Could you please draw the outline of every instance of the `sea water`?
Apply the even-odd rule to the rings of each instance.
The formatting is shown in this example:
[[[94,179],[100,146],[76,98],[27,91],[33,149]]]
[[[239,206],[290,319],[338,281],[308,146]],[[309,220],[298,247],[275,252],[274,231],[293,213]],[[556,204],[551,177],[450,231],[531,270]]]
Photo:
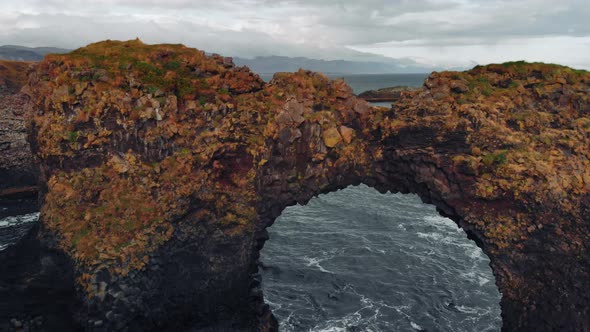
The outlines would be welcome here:
[[[499,301],[500,297],[487,257],[454,222],[439,215],[433,206],[423,204],[416,195],[382,194],[371,188],[361,185],[314,198],[305,206],[288,207],[269,230],[270,237],[261,253],[261,268],[265,298],[279,321],[282,331],[497,331],[501,328]]]

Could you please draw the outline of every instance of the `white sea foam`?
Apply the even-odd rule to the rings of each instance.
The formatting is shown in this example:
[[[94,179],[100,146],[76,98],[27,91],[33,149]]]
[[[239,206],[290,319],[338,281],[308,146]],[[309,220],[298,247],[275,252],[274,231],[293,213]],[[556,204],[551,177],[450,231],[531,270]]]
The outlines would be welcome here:
[[[412,328],[418,331],[422,331],[424,329],[421,326],[416,323],[412,321],[410,321],[410,324]]]
[[[340,327],[330,326],[325,328],[319,329],[313,329],[309,331],[318,332],[346,332],[347,329],[342,327]]]
[[[364,307],[353,313],[347,315],[339,319],[335,320],[329,320],[322,324],[310,329],[310,332],[344,332],[349,331],[349,327],[353,326],[357,326],[361,324],[365,325],[368,321],[375,320],[378,315],[378,309],[374,316],[370,318],[363,318],[360,312],[368,307]],[[367,326],[364,326],[363,331],[368,332],[376,332],[376,331]]]
[[[308,257],[303,257],[303,259],[307,261],[307,262],[306,266],[310,267],[314,267],[318,268],[321,272],[328,273],[334,273],[323,268],[320,264],[320,263],[324,261],[323,259]]]
[[[383,254],[387,253],[384,250],[380,249],[372,248],[368,246],[363,247],[368,251],[370,252]]]
[[[475,245],[474,245],[468,250],[466,250],[466,253],[470,258],[478,260],[484,260],[485,258],[481,249]]]
[[[461,306],[456,306],[456,309],[461,312],[471,314],[475,314],[479,312],[479,310],[475,308],[472,308],[460,305]]]
[[[418,237],[427,239],[431,239],[438,242],[443,241],[444,243],[448,243],[449,238],[448,238],[443,235],[439,233],[428,233],[418,232],[416,233]]]
[[[476,282],[477,281],[476,277],[476,273],[474,271],[470,271],[468,272],[464,272],[460,274],[462,278],[472,282]]]
[[[37,221],[39,217],[39,212],[24,215],[16,216],[11,216],[1,219],[0,220],[0,229],[6,229],[20,225],[33,223]],[[5,250],[10,244],[6,243],[0,243],[0,251]]]
[[[431,225],[437,226],[441,226],[449,230],[453,229],[458,229],[457,225],[451,220],[447,218],[443,217],[439,215],[428,215],[423,217],[424,222],[425,222]]]
[[[265,298],[265,303],[269,305],[272,311],[273,310],[278,310],[282,308],[282,305],[278,303],[271,302],[271,301],[267,299],[269,298]]]
[[[482,286],[486,284],[491,281],[489,279],[481,276],[478,276],[478,283],[481,287]]]
[[[12,227],[17,225],[29,223],[37,221],[39,217],[39,213],[37,212],[29,214],[17,216],[11,216],[1,219],[0,220],[0,228],[3,228]]]

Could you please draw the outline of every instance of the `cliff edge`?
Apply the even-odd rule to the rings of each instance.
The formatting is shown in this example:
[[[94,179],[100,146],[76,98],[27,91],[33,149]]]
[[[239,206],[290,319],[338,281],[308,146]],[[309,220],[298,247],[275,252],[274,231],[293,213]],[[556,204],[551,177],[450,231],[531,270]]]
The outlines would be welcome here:
[[[27,82],[28,71],[33,64],[28,62],[0,61],[0,180],[0,199],[24,196],[32,196],[36,193],[37,177],[37,171],[33,164],[33,158],[28,144],[26,140],[27,135],[25,125],[25,105],[28,99],[19,91]]]

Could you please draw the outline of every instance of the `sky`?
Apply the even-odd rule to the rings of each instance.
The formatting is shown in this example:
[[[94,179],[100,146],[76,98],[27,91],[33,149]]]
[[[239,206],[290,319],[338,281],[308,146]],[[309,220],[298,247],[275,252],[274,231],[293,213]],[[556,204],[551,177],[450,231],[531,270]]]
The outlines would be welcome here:
[[[449,68],[518,60],[558,63],[582,69],[590,69],[590,0],[339,0],[289,0],[285,1],[251,0],[0,0],[0,45],[48,46],[74,48],[105,39],[123,40],[139,38],[147,43],[180,43],[207,51],[230,56],[250,57],[267,55],[300,56],[330,60],[338,59],[368,61],[413,61],[425,66]]]

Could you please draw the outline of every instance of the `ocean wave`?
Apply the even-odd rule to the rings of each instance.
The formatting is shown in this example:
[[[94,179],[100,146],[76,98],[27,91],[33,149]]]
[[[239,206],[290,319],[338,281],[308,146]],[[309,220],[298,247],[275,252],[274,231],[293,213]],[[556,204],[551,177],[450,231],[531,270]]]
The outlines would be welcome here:
[[[446,237],[442,234],[438,233],[428,233],[418,232],[416,233],[418,237],[426,239],[431,239],[437,242],[439,242],[444,239],[444,243],[447,243],[452,242],[453,239]]]
[[[474,244],[471,245],[469,249],[465,251],[465,252],[469,258],[476,260],[488,260],[487,256],[485,256],[485,255],[481,249]]]
[[[460,273],[460,274],[463,279],[468,281],[474,284],[481,286],[488,284],[491,280],[488,278],[482,275],[481,273],[473,271],[471,271],[464,273],[466,272]]]
[[[478,278],[478,282],[479,286],[482,286],[490,282],[490,279],[480,276]]]
[[[368,246],[364,246],[363,248],[372,253],[384,254],[386,253],[385,250],[380,249],[372,248]]]
[[[411,327],[417,331],[424,331],[424,330],[421,326],[416,323],[412,321],[410,321],[410,323]]]
[[[319,264],[327,259],[322,259],[310,257],[306,257],[306,256],[302,258],[307,262],[306,266],[309,267],[314,267],[318,268],[321,272],[333,274],[333,272],[328,270],[327,270]]]
[[[6,228],[13,227],[18,225],[30,223],[35,222],[38,220],[40,214],[39,212],[35,212],[35,213],[17,216],[11,216],[1,219],[0,220],[0,228]]]

